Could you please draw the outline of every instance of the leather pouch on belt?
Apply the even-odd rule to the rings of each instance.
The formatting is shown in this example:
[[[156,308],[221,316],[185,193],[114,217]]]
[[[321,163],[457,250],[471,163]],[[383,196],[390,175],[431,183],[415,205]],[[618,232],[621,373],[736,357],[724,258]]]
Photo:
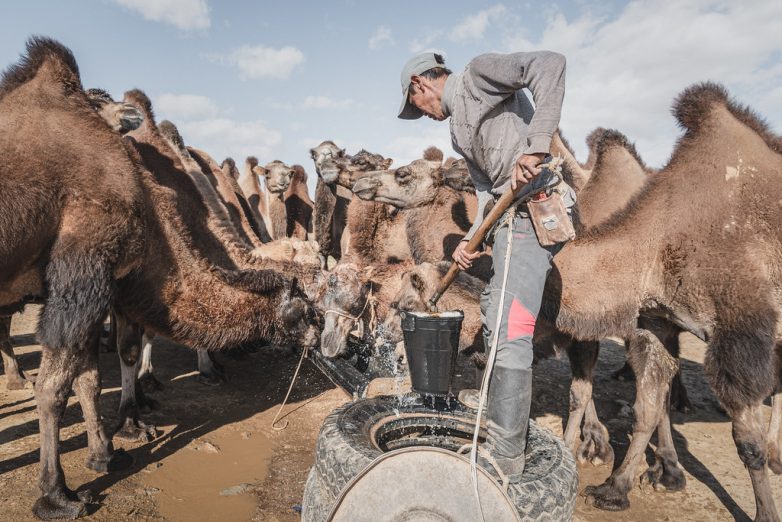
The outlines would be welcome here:
[[[550,246],[570,240],[575,238],[575,231],[561,196],[558,192],[554,191],[544,199],[527,201],[528,212],[539,242],[541,246]]]

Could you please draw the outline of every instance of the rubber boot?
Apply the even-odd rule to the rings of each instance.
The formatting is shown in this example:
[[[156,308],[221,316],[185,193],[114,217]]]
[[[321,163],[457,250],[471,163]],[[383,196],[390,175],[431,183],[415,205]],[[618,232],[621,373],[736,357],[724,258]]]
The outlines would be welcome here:
[[[525,463],[525,454],[531,399],[532,373],[531,369],[513,369],[494,366],[489,388],[487,412],[487,439],[484,446],[511,483],[520,481]]]

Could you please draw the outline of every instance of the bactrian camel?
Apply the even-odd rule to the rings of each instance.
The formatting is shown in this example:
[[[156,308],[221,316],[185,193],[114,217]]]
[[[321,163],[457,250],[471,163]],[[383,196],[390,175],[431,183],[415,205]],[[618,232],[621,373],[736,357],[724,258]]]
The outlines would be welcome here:
[[[782,143],[752,111],[730,100],[724,88],[711,82],[687,88],[676,100],[673,111],[684,131],[668,164],[648,181],[642,190],[621,212],[564,247],[555,258],[543,313],[561,330],[579,339],[598,339],[613,335],[631,339],[628,358],[637,378],[634,435],[624,461],[602,485],[585,490],[589,502],[608,510],[628,507],[628,496],[653,430],[667,421],[665,403],[677,363],[656,338],[637,328],[638,315],[650,321],[659,316],[709,343],[704,367],[711,386],[733,423],[733,435],[740,457],[750,473],[756,500],[756,520],[779,520],[766,471],[767,462],[775,471],[780,469],[779,432],[767,439],[761,408],[763,400],[781,384],[774,358],[775,346],[782,337],[779,315],[782,310],[782,182]],[[661,436],[656,453],[657,461],[643,478],[651,483],[664,485],[677,461],[672,441]],[[778,432],[782,405],[780,391],[773,397],[772,424]]]
[[[0,220],[12,225],[0,229],[0,307],[14,306],[30,295],[45,301],[37,329],[43,356],[35,387],[41,437],[40,497],[32,509],[39,518],[73,518],[84,513],[88,492],[76,493],[67,488],[59,457],[59,426],[71,387],[79,399],[87,427],[88,467],[103,472],[127,464],[128,457],[115,450],[102,425],[99,409],[98,339],[102,322],[112,304],[119,317],[180,343],[214,349],[257,339],[280,343],[312,344],[319,333],[309,325],[312,314],[292,271],[271,262],[268,270],[228,270],[206,261],[193,244],[193,237],[177,211],[178,195],[140,167],[142,144],[126,143],[91,107],[80,81],[77,64],[69,50],[47,38],[32,38],[21,61],[7,70],[0,81],[0,156],[7,159],[0,164]],[[124,356],[139,349],[124,350]]]

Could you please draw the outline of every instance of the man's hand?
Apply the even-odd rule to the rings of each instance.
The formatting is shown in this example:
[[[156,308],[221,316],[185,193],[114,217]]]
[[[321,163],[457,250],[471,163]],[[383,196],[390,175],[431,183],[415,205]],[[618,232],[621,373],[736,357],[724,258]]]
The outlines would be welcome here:
[[[535,154],[524,154],[519,158],[514,166],[514,172],[511,178],[511,189],[515,191],[518,186],[528,183],[534,179],[542,170],[539,166],[543,161],[546,155],[545,153],[537,153]]]
[[[455,250],[452,257],[462,270],[468,270],[472,265],[473,261],[482,255],[482,252],[477,252],[469,253],[464,250],[467,244],[467,240],[462,240],[458,245]]]

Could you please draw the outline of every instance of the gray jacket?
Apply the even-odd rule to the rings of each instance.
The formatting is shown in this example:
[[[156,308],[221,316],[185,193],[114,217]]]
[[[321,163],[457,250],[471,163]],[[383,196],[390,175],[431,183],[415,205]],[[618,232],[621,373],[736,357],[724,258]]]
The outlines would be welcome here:
[[[536,52],[504,54],[484,54],[473,59],[461,74],[452,74],[447,78],[442,99],[442,107],[446,116],[450,116],[450,131],[454,149],[466,159],[478,198],[479,207],[476,220],[465,239],[472,237],[482,220],[486,203],[509,188],[514,165],[522,154],[549,153],[551,139],[559,124],[565,84],[565,56],[554,52]],[[551,176],[543,173],[529,185],[532,190],[552,183]],[[572,206],[576,198],[572,192],[564,197],[567,206]],[[523,91],[523,87],[529,89],[535,103],[535,108]]]

